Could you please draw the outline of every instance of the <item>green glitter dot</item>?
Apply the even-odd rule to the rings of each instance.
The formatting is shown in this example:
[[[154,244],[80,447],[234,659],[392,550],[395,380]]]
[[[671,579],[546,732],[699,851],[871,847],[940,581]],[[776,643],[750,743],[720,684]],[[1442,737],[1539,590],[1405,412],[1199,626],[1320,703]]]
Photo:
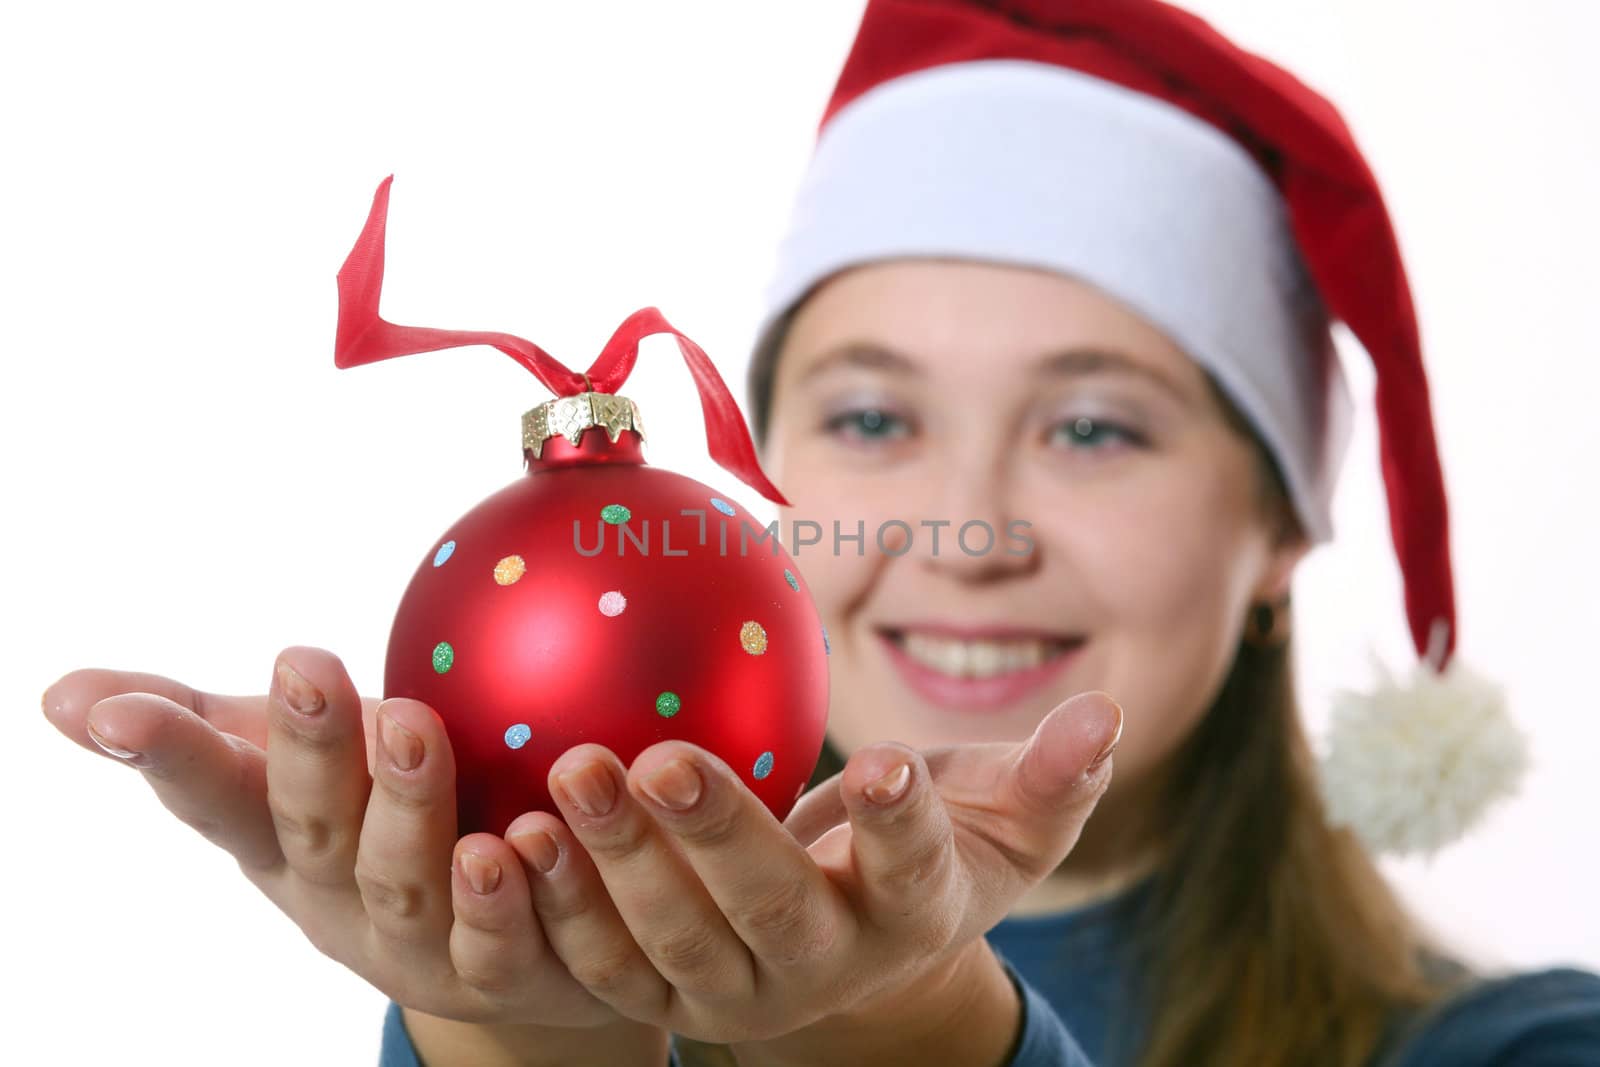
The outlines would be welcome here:
[[[610,504],[601,509],[601,517],[607,523],[614,525],[620,525],[628,522],[631,517],[631,511],[626,507],[619,504]]]
[[[792,590],[799,591],[799,586],[798,581],[794,574],[789,570],[785,568],[784,577]]]
[[[443,674],[449,671],[453,665],[454,653],[452,646],[447,642],[439,642],[433,650],[432,659],[433,667],[437,673]]]
[[[678,695],[670,691],[664,691],[656,698],[656,710],[663,717],[669,718],[677,714],[681,707],[681,701]]]

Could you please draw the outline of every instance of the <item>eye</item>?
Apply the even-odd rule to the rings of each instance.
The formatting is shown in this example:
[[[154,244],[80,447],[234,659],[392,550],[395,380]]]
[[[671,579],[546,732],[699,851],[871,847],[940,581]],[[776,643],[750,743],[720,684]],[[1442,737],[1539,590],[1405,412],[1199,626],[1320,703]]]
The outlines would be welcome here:
[[[1079,416],[1062,422],[1054,427],[1051,434],[1051,443],[1059,441],[1070,449],[1100,450],[1120,444],[1141,447],[1147,443],[1143,435],[1123,425],[1104,419]]]
[[[828,418],[824,424],[828,433],[848,439],[869,442],[887,441],[903,437],[911,431],[907,420],[878,408],[861,408],[838,413]]]

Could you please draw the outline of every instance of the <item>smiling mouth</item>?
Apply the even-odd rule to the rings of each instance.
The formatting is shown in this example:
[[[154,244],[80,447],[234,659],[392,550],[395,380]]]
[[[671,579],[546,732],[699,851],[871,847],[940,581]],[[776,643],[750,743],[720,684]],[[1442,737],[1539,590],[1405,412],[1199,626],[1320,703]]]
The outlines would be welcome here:
[[[1084,638],[1033,637],[965,639],[915,630],[884,629],[879,632],[917,665],[952,679],[987,679],[1036,670],[1049,664],[1084,644]]]

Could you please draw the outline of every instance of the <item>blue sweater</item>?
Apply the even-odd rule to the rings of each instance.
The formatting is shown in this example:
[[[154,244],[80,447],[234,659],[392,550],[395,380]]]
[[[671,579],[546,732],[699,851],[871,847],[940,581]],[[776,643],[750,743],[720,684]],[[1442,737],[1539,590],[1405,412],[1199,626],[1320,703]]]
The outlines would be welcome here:
[[[1023,998],[1022,1040],[1008,1067],[1127,1067],[1133,1050],[1116,1046],[1111,1020],[1138,1018],[1137,1006],[1125,1001],[1134,987],[1122,929],[1130,906],[1151,885],[1148,880],[1120,895],[1074,910],[1044,916],[1005,919],[987,935]],[[1372,1062],[1373,1067],[1600,1067],[1600,975],[1569,968],[1556,968],[1478,981],[1425,1015],[1397,1028]],[[404,1027],[398,1006],[391,1003],[385,1017],[379,1067],[422,1067]],[[680,1067],[675,1051],[667,1067]]]

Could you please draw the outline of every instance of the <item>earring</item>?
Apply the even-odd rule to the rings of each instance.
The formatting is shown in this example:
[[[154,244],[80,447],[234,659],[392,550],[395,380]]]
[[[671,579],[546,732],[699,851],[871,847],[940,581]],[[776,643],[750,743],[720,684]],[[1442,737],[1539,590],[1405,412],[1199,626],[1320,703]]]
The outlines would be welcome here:
[[[1246,643],[1259,648],[1279,648],[1288,641],[1291,631],[1290,598],[1287,594],[1275,602],[1264,601],[1253,604],[1248,615],[1243,638]]]

